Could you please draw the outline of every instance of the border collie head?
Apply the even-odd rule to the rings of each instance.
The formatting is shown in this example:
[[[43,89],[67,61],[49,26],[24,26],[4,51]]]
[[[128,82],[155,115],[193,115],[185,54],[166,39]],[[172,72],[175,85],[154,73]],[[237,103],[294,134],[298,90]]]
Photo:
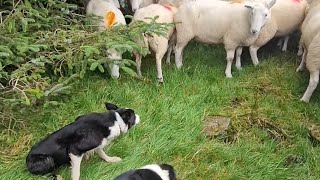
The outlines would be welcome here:
[[[117,105],[107,102],[106,101],[105,106],[107,110],[111,110],[115,111],[116,115],[118,114],[123,121],[127,127],[127,130],[131,128],[133,126],[139,123],[140,121],[140,116],[137,114],[135,114],[134,110],[127,108],[119,108]]]
[[[166,170],[169,172],[169,179],[172,180],[177,180],[175,172],[173,166],[166,164],[162,164],[160,165],[161,169]]]
[[[174,169],[171,165],[165,164],[157,165],[159,164],[150,164],[138,169],[133,169],[125,172],[116,177],[114,180],[161,180],[177,180],[176,175]]]
[[[147,165],[141,168],[142,169],[148,169],[153,171],[154,172],[164,180],[177,180],[175,172],[173,166],[166,164],[160,164],[162,165],[154,164],[149,164],[151,165]]]

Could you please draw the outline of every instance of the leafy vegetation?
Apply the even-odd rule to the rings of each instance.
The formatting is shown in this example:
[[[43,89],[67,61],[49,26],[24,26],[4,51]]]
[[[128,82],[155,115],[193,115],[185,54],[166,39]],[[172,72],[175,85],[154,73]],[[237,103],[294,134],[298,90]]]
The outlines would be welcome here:
[[[136,51],[144,55],[148,54],[148,49],[141,47],[132,40],[144,33],[156,33],[161,35],[168,25],[164,24],[158,24],[154,22],[150,24],[139,22],[134,23],[129,26],[123,26],[119,25],[109,30],[101,32],[96,31],[96,27],[90,24],[94,20],[76,12],[79,10],[77,5],[68,3],[60,0],[6,0],[1,1],[0,18],[1,19],[0,34],[0,104],[4,104],[17,105],[21,104],[30,105],[46,103],[45,105],[53,104],[57,104],[56,97],[60,97],[65,94],[69,94],[72,87],[72,82],[79,78],[84,78],[88,70],[94,71],[98,70],[102,73],[108,73],[109,68],[103,66],[113,61],[107,58],[105,52],[106,48],[114,48],[123,53],[128,52]],[[124,59],[120,64],[123,71],[134,77],[135,73],[129,66],[134,65],[134,62],[128,59]]]

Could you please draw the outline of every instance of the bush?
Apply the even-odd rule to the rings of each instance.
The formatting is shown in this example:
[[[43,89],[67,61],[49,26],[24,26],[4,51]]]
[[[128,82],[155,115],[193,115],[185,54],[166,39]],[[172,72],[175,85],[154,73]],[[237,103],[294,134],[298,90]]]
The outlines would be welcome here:
[[[103,65],[113,62],[105,56],[105,49],[111,47],[123,52],[128,52],[137,51],[145,56],[149,50],[141,47],[132,40],[137,38],[143,33],[155,33],[161,35],[168,25],[154,23],[148,24],[141,22],[136,22],[126,26],[119,25],[109,30],[101,32],[96,31],[94,26],[90,25],[91,20],[84,15],[78,14],[78,6],[74,4],[70,4],[64,1],[54,0],[5,0],[0,2],[0,93],[0,105],[15,105],[19,104],[32,105],[39,103],[47,105],[50,104],[57,104],[56,98],[64,94],[69,94],[73,84],[77,78],[84,78],[89,70],[104,73],[108,73],[108,69]],[[120,65],[121,69],[128,74],[134,76],[135,72],[127,67],[135,63],[128,59],[124,59]]]

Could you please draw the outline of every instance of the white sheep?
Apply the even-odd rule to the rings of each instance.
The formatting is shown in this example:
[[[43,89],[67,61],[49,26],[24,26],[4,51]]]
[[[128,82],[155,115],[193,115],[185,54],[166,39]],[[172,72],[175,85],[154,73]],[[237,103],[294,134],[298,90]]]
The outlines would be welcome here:
[[[125,19],[123,15],[119,9],[120,7],[118,0],[90,0],[87,6],[86,10],[86,14],[89,15],[94,15],[102,18],[96,21],[98,22],[94,22],[98,25],[99,30],[103,30],[107,29],[116,24],[121,24],[126,25]],[[118,52],[114,49],[112,48],[108,48],[110,49],[107,49],[108,58],[115,60],[121,60],[122,58],[122,54]],[[117,61],[114,61],[111,66],[111,75],[116,78],[119,78],[120,74],[119,73],[119,67],[117,63]]]
[[[184,3],[189,2],[187,1],[192,1],[190,0],[159,0],[158,3],[159,4],[163,5],[166,4],[171,4],[175,6],[175,7],[179,7]]]
[[[170,5],[172,5],[176,7],[178,7],[185,2],[190,1],[191,0],[130,0],[131,8],[132,6],[132,11],[135,11],[140,8],[145,7],[152,4]]]
[[[305,15],[305,9],[307,8],[307,4],[306,0],[277,0],[277,1],[270,11],[272,15],[270,20],[266,23],[264,27],[256,41],[249,47],[250,53],[251,58],[254,65],[260,64],[258,59],[257,54],[258,49],[264,45],[268,42],[274,37],[279,37],[288,35],[299,28],[304,19]],[[236,65],[241,67],[241,62],[236,61]]]
[[[136,11],[137,9],[145,7],[152,4],[158,4],[166,6],[167,5],[173,6],[177,8],[182,4],[185,2],[190,1],[188,0],[130,0],[131,5],[132,9],[132,11]],[[167,52],[167,56],[166,61],[168,65],[170,63],[170,59],[173,48],[176,42],[176,34],[174,33],[169,41],[168,49]]]
[[[194,38],[199,41],[207,43],[216,44],[223,43],[227,54],[227,66],[225,72],[227,78],[232,78],[231,69],[232,62],[236,51],[237,55],[237,59],[240,58],[239,54],[241,54],[243,46],[250,46],[257,38],[266,21],[270,19],[271,14],[270,9],[277,0],[272,0],[268,2],[258,2],[250,3],[246,5],[238,3],[224,1],[200,0],[196,1],[189,1],[182,4],[179,8],[175,18],[177,34],[177,43],[175,47],[175,60],[177,68],[181,68],[182,64],[182,53],[184,48],[190,40]]]
[[[132,8],[133,13],[134,12],[140,8],[142,8],[152,4],[155,4],[159,1],[157,0],[129,0]]]
[[[308,2],[313,4],[312,7],[310,3],[310,5],[306,12],[307,12],[307,15],[305,19],[302,24],[301,28],[301,32],[305,32],[301,35],[300,44],[302,47],[302,49],[299,54],[300,56],[302,53],[302,59],[300,64],[296,71],[301,71],[304,69],[306,58],[307,53],[307,49],[312,40],[315,35],[316,28],[318,27],[317,23],[310,26],[309,22],[312,20],[311,23],[312,24],[314,20],[317,15],[319,9],[318,8],[317,1],[312,1]]]
[[[319,82],[320,64],[320,31],[314,38],[310,44],[308,50],[308,52],[306,56],[306,66],[310,73],[309,85],[308,86],[303,96],[300,100],[305,102],[309,102],[310,99]]]
[[[159,36],[155,34],[151,36],[145,35],[143,35],[143,41],[142,39],[138,40],[138,44],[139,42],[142,46],[149,47],[150,45],[151,50],[155,52],[157,69],[157,77],[159,82],[163,82],[162,67],[162,59],[168,48],[168,42],[173,33],[174,29],[174,27],[170,26],[167,31],[165,37],[163,36]],[[148,19],[145,18],[149,17],[153,17],[151,18],[158,16],[157,23],[173,23],[173,17],[177,10],[174,6],[164,6],[157,4],[151,4],[151,5],[138,9],[134,15],[133,20],[140,20],[145,22],[149,22],[152,20]],[[137,68],[137,72],[138,76],[142,77],[141,68],[141,60],[142,56],[140,54],[136,53],[135,52]]]
[[[319,80],[320,68],[320,0],[312,0],[314,1],[310,1],[310,5],[307,16],[306,15],[305,21],[302,26],[301,31],[302,31],[301,42],[305,51],[304,52],[305,56],[306,66],[310,73],[310,78],[308,87],[300,101],[309,102],[313,92],[316,88],[318,84]]]

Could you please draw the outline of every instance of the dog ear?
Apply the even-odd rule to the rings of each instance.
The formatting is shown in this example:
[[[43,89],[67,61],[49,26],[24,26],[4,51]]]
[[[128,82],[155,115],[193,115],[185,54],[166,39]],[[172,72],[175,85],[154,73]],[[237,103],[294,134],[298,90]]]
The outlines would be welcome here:
[[[109,110],[115,110],[119,109],[118,106],[117,106],[114,104],[107,102],[105,104],[106,109]]]

